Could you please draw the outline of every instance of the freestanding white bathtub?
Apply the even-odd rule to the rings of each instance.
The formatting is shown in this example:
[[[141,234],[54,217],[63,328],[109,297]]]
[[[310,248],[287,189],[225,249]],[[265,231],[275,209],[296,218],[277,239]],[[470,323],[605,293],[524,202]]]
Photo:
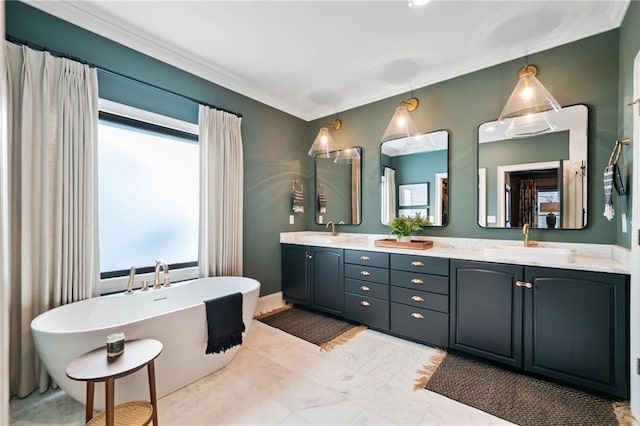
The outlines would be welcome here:
[[[243,320],[247,330],[251,324],[259,295],[260,283],[253,279],[241,277],[214,277],[172,284],[170,288],[154,289],[129,295],[123,293],[90,299],[61,306],[43,313],[32,321],[31,328],[37,351],[47,370],[56,383],[75,399],[84,404],[86,395],[86,383],[69,379],[65,373],[68,363],[83,353],[106,344],[107,334],[123,331],[127,340],[141,338],[151,338],[159,340],[165,348],[155,362],[157,394],[159,398],[191,383],[223,367],[233,359],[240,345],[219,354],[205,354],[207,339],[206,313],[203,301],[237,292],[243,293]],[[145,368],[131,375],[115,380],[115,403],[149,398],[147,372]],[[104,409],[104,384],[100,383],[95,388],[95,409]]]

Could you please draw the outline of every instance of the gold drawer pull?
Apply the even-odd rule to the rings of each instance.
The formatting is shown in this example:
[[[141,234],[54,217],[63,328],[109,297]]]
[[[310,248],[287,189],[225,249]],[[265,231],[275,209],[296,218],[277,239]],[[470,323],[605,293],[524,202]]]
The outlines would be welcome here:
[[[412,278],[411,283],[418,285],[423,285],[424,283],[424,281],[420,279],[413,279]]]
[[[532,284],[528,282],[518,281],[516,281],[516,286],[521,287],[532,288]]]
[[[425,317],[422,314],[418,313],[413,313],[410,315],[414,318],[418,319],[422,319]]]
[[[370,272],[366,271],[362,271],[359,273],[363,276],[369,276],[371,275]]]
[[[360,304],[365,307],[369,307],[370,305],[371,304],[367,301],[361,301]]]
[[[368,286],[364,286],[364,285],[359,288],[363,291],[371,291],[371,290]]]
[[[414,301],[419,302],[424,302],[424,298],[423,298],[419,296],[413,296],[410,298]]]
[[[424,265],[424,263],[420,261],[414,261],[410,263],[412,264],[410,265],[418,267],[423,267]]]
[[[367,256],[363,256],[365,255],[361,256],[360,255],[360,260],[364,261],[368,261],[371,259]]]

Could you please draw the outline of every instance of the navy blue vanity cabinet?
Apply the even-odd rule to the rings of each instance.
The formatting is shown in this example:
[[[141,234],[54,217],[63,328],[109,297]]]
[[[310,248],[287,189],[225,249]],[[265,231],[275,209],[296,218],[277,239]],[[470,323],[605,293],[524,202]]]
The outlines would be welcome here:
[[[451,289],[450,347],[454,349],[517,367],[522,367],[522,338],[523,292],[515,283],[523,280],[523,266],[518,266],[467,261],[451,260]]]
[[[344,312],[344,288],[343,249],[330,248],[324,247],[311,247],[311,258],[309,259],[311,267],[311,303],[313,308],[336,315],[342,316]]]
[[[385,253],[354,250],[345,250],[345,318],[370,326],[376,329],[389,331],[389,254]]]
[[[629,394],[629,279],[627,275],[534,267],[525,267],[525,285],[530,283],[532,287],[521,287],[524,294],[524,370],[540,374],[590,389],[627,399]]]
[[[309,273],[309,264],[310,248],[306,246],[283,244],[281,252],[282,272],[282,289],[284,299],[288,302],[300,304],[306,306],[310,306],[311,301],[311,297]]]
[[[629,398],[629,277],[625,275],[595,272],[453,260],[451,264],[451,318],[450,347],[590,390],[623,398]]]
[[[391,254],[390,259],[390,331],[397,335],[433,345],[447,347],[449,342],[449,259],[423,256]]]
[[[305,306],[336,315],[342,316],[344,312],[344,284],[343,249],[282,244],[282,286],[284,299],[289,302]]]

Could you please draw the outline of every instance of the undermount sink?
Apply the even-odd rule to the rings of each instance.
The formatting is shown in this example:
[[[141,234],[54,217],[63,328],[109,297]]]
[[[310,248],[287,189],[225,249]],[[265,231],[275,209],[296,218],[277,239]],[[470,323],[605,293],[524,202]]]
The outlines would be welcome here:
[[[518,260],[540,261],[552,263],[571,263],[574,259],[571,251],[567,249],[548,247],[541,247],[533,246],[529,247],[517,246],[492,246],[484,248],[484,254],[488,257],[498,258],[507,260],[511,259]]]
[[[326,235],[309,235],[301,236],[300,239],[302,242],[322,244],[340,243],[348,241],[348,237],[340,235],[333,236],[329,233]]]

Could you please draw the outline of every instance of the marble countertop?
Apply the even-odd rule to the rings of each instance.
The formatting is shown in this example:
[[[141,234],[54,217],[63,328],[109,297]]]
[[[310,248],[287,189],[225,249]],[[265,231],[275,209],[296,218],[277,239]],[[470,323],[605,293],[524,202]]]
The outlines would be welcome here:
[[[471,239],[464,238],[420,237],[414,239],[428,240],[433,242],[433,247],[425,250],[419,250],[400,248],[379,247],[375,246],[375,240],[388,238],[387,235],[340,233],[338,238],[331,238],[331,233],[325,232],[300,231],[302,232],[285,232],[280,234],[280,243],[374,251],[391,253],[440,257],[455,259],[514,264],[613,273],[630,274],[630,250],[614,245],[574,243],[540,242],[538,247],[563,249],[569,251],[572,257],[571,261],[560,260],[553,257],[545,259],[532,259],[528,256],[522,257],[523,242],[518,240]],[[485,248],[498,247],[514,247],[513,255],[502,254],[503,257],[485,253]]]

